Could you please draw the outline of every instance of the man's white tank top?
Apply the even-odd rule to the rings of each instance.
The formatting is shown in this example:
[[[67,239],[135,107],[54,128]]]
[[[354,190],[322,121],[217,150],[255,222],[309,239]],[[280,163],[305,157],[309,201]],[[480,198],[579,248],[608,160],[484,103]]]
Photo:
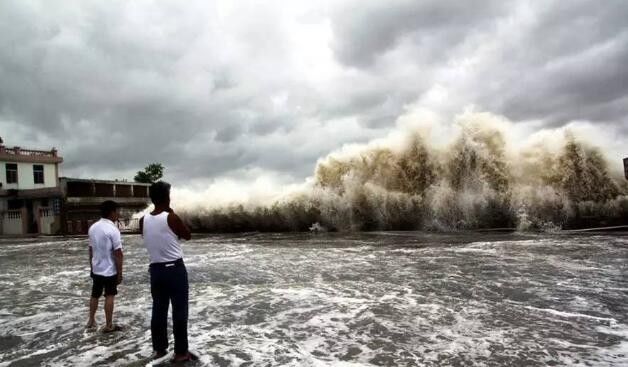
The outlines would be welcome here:
[[[169,226],[167,220],[169,212],[163,212],[156,215],[148,214],[144,216],[143,223],[143,233],[144,243],[148,251],[150,259],[150,263],[158,263],[175,261],[183,257],[183,253],[176,234],[172,230]]]

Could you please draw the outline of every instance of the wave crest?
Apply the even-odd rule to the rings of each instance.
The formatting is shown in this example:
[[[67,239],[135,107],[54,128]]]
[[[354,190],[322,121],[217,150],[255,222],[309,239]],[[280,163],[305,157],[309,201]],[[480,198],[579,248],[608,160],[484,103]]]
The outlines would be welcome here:
[[[519,148],[507,139],[504,132],[508,129],[508,122],[487,113],[466,113],[457,119],[458,135],[442,148],[432,141],[429,135],[417,129],[409,132],[402,142],[373,146],[368,145],[349,154],[332,154],[318,161],[312,185],[298,193],[285,196],[267,205],[247,205],[243,204],[184,211],[182,216],[197,230],[228,232],[255,231],[304,231],[317,222],[320,228],[343,231],[370,230],[446,230],[517,227],[521,230],[545,230],[549,228],[569,228],[596,225],[624,224],[628,218],[628,185],[619,175],[610,173],[603,154],[599,149],[577,138],[568,129],[557,142],[558,146],[548,147],[547,143],[527,144]]]

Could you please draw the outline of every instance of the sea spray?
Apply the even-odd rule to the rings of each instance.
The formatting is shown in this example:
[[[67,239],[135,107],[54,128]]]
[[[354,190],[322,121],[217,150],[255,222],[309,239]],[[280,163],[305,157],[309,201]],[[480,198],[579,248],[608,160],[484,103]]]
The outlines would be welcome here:
[[[506,137],[511,123],[490,113],[466,113],[456,118],[457,135],[447,144],[439,147],[426,132],[419,129],[409,131],[403,140],[372,144],[343,154],[333,153],[319,160],[311,184],[297,192],[285,195],[268,203],[239,203],[217,206],[200,206],[182,211],[183,218],[196,230],[226,232],[257,231],[307,231],[316,222],[322,229],[342,231],[379,230],[453,230],[509,227],[524,230],[541,230],[596,225],[625,224],[628,219],[628,185],[616,174],[609,171],[606,161],[600,150],[566,130],[552,147],[542,144],[515,144]]]

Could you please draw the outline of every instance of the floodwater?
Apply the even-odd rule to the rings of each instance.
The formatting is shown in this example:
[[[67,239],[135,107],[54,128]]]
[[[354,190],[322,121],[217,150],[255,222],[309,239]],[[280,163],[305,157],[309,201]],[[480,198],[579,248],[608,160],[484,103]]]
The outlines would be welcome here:
[[[202,236],[184,245],[190,283],[190,345],[201,358],[201,365],[232,366],[549,366],[556,365],[607,366],[628,366],[628,238],[625,233],[578,236],[562,235],[370,233],[362,234],[258,234]],[[151,352],[149,327],[151,299],[148,286],[147,257],[139,236],[125,236],[125,278],[116,300],[115,319],[126,331],[107,335],[85,331],[90,283],[85,238],[0,239],[0,366],[144,366]],[[104,322],[101,303],[97,320]]]

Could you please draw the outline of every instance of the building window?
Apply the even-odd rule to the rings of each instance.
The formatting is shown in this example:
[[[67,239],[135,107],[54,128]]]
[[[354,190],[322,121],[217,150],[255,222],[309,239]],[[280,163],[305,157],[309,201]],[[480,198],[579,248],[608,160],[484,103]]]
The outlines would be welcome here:
[[[42,165],[34,165],[33,167],[34,183],[37,184],[44,184],[44,166]]]
[[[13,184],[18,183],[18,177],[17,164],[11,163],[7,163],[6,166],[6,180],[7,184]]]

